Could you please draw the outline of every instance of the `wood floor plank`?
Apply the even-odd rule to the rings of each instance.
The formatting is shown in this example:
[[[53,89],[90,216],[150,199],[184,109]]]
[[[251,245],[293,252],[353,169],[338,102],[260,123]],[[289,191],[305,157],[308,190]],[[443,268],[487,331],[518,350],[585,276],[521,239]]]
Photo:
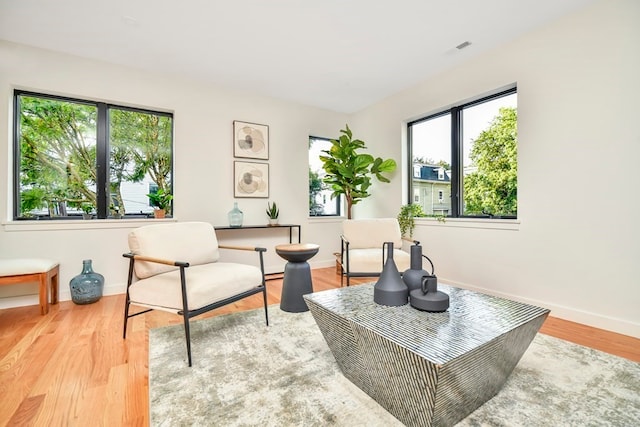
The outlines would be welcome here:
[[[148,332],[151,328],[183,323],[181,317],[165,312],[152,312],[130,319],[126,340],[122,338],[124,295],[105,296],[97,303],[80,306],[66,300],[51,307],[49,314],[40,317],[38,306],[0,310],[0,421],[0,425],[42,426],[47,425],[81,426],[92,425],[145,426],[149,425],[148,352]],[[540,332],[640,362],[640,340],[555,318],[549,317]],[[312,270],[314,289],[318,291],[340,287],[340,278],[334,267]],[[255,295],[199,317],[203,318],[262,307],[262,295]],[[282,279],[267,281],[268,304],[278,304],[282,289]],[[363,278],[351,281],[355,285],[376,279]]]
[[[34,425],[33,420],[35,415],[38,411],[45,397],[44,395],[37,395],[23,400],[19,407],[8,422],[6,426],[27,426]]]

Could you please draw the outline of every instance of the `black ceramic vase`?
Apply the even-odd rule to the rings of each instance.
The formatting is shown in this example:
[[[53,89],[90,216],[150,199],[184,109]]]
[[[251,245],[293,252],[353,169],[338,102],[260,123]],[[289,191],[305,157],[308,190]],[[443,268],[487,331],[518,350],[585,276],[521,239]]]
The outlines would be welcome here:
[[[92,266],[92,260],[83,260],[83,268],[80,274],[72,278],[70,282],[70,289],[72,300],[74,303],[82,305],[96,302],[102,297],[104,285],[104,276],[93,271]]]
[[[410,249],[410,268],[405,271],[402,276],[402,279],[408,288],[410,292],[421,287],[422,278],[430,274],[422,268],[422,248],[417,240],[416,240]],[[432,266],[432,275],[433,273],[433,264]],[[427,261],[431,262],[427,257]]]
[[[393,242],[385,242],[383,245],[383,250],[386,246],[387,254],[387,258],[385,262],[383,270],[378,280],[374,286],[374,301],[378,304],[389,306],[400,306],[408,303],[409,290],[403,281],[393,259]]]

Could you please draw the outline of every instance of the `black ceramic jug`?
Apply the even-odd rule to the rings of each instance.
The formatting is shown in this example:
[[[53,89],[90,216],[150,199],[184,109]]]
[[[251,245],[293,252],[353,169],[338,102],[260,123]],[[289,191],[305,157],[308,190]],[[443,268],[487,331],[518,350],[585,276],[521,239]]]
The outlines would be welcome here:
[[[449,294],[437,290],[437,278],[433,273],[422,277],[420,288],[411,291],[410,296],[410,302],[411,306],[417,309],[430,312],[444,312],[449,308],[450,304]]]

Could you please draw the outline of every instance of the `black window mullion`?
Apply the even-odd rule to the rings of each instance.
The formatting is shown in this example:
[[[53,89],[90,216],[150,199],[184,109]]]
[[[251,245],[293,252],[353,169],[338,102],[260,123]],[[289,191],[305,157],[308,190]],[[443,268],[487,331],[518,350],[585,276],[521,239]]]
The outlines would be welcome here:
[[[20,175],[22,154],[21,153],[21,146],[19,138],[20,132],[21,114],[20,113],[21,109],[19,92],[17,90],[14,95],[14,130],[13,134],[14,148],[14,162],[13,177],[14,181],[13,200],[13,218],[15,219],[19,217],[21,209],[20,206],[21,196]]]
[[[408,185],[407,204],[414,204],[413,197],[413,136],[413,123],[409,123],[407,127],[407,131],[408,133],[407,137],[408,149]]]
[[[108,177],[109,168],[108,135],[108,108],[106,103],[97,103],[98,111],[97,130],[96,153],[96,208],[98,219],[104,219],[108,217],[109,186]]]
[[[451,204],[452,208],[451,217],[459,217],[462,210],[461,204],[462,196],[462,178],[463,172],[461,167],[462,163],[461,135],[462,131],[461,114],[462,109],[459,107],[454,107],[451,111],[451,144],[452,162],[451,191]]]

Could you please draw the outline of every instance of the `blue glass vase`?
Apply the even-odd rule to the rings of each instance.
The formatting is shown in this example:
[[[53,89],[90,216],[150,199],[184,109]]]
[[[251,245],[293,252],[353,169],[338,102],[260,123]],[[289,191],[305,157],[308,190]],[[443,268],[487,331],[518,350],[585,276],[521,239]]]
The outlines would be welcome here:
[[[228,214],[228,218],[230,227],[236,228],[240,228],[242,226],[243,220],[243,213],[238,207],[238,206],[237,202],[234,202],[234,207]]]
[[[71,297],[73,302],[80,305],[89,304],[96,302],[102,297],[104,285],[104,276],[93,271],[92,266],[92,260],[83,260],[83,268],[81,273],[71,279],[70,284]]]

